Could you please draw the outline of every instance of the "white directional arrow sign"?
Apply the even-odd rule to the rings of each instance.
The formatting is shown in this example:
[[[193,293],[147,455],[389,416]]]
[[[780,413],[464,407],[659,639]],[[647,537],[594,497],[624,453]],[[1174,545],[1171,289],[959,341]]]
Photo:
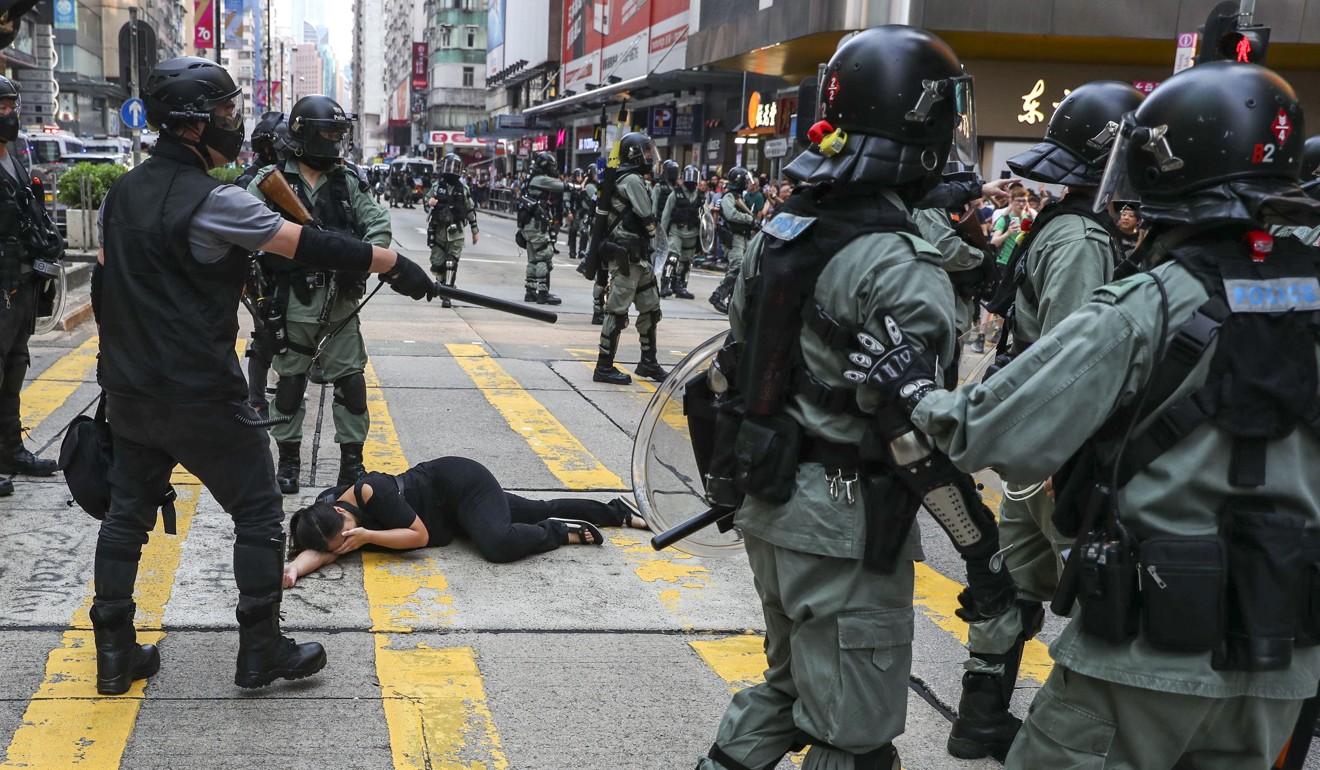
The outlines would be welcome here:
[[[123,103],[120,113],[121,120],[124,125],[132,129],[140,129],[145,128],[146,124],[145,106],[141,99],[134,98],[127,100]]]

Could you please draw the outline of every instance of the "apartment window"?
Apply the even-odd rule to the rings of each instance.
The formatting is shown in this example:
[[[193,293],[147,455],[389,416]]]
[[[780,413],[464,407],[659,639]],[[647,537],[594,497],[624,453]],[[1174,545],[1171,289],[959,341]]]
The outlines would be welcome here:
[[[472,48],[476,47],[476,42],[477,28],[474,26],[466,26],[466,48]]]
[[[452,35],[452,27],[446,25],[441,27],[440,34],[440,48],[453,48]]]
[[[468,66],[464,66],[462,72],[462,87],[474,87],[475,83],[475,76],[474,67]]]

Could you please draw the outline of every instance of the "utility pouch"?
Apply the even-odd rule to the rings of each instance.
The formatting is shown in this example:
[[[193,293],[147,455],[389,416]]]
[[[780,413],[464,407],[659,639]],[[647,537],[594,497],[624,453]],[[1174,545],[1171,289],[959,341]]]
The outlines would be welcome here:
[[[520,230],[515,233],[515,242],[519,248],[528,249],[528,241]]]
[[[1109,510],[1108,486],[1101,486],[1096,483],[1101,477],[1097,452],[1094,443],[1087,441],[1052,477],[1053,487],[1055,491],[1055,506],[1051,518],[1056,530],[1065,537],[1076,538],[1088,510],[1100,511]]]
[[[719,243],[725,248],[730,248],[732,245],[734,234],[732,230],[727,226],[722,225],[717,228],[716,233]]]
[[[337,283],[338,293],[347,299],[357,301],[365,295],[367,282],[367,273],[341,272],[335,272],[333,280]]]
[[[866,531],[863,565],[868,569],[879,574],[893,574],[920,506],[920,500],[907,485],[900,482],[888,473],[865,477],[863,501],[865,507]]]
[[[737,465],[735,484],[744,493],[775,504],[787,503],[794,491],[801,444],[801,428],[791,416],[781,414],[770,417],[748,415],[744,418],[734,445]]]
[[[1153,536],[1140,545],[1140,568],[1143,638],[1155,648],[1181,652],[1201,652],[1218,649],[1223,641],[1225,565],[1224,544],[1218,536],[1185,537]]]
[[[1297,614],[1297,605],[1306,573],[1303,568],[1304,517],[1295,514],[1276,512],[1271,502],[1265,499],[1243,497],[1229,499],[1221,516],[1221,534],[1226,545],[1228,572],[1226,629],[1224,654],[1212,661],[1212,667],[1222,670],[1266,671],[1286,669],[1290,664]]]
[[[1091,636],[1113,644],[1127,643],[1136,637],[1138,626],[1136,564],[1131,547],[1122,541],[1112,540],[1097,540],[1086,544],[1081,555],[1080,588],[1077,599],[1081,609],[1081,630]]]
[[[1303,538],[1303,573],[1301,577],[1301,588],[1298,599],[1298,615],[1295,645],[1301,647],[1320,645],[1320,533],[1310,532]]]

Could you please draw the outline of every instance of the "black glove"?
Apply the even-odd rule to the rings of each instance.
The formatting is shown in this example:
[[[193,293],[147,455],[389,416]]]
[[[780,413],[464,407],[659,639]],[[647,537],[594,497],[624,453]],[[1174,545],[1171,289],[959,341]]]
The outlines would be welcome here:
[[[981,558],[966,558],[967,586],[957,595],[961,606],[954,611],[958,617],[969,624],[997,617],[1013,607],[1016,599],[1015,587],[1010,573],[1000,554],[988,549],[991,555]]]
[[[865,332],[857,333],[855,350],[848,355],[853,367],[844,371],[843,376],[849,381],[876,391],[882,405],[897,404],[909,415],[923,397],[938,387],[934,368],[906,342],[893,318],[886,315],[884,319],[889,344],[888,348],[878,340]]]
[[[398,253],[395,265],[386,273],[382,274],[380,280],[387,282],[395,292],[409,297],[415,300],[425,299],[429,301],[438,295],[438,291],[435,287],[435,281],[416,263],[402,255]]]

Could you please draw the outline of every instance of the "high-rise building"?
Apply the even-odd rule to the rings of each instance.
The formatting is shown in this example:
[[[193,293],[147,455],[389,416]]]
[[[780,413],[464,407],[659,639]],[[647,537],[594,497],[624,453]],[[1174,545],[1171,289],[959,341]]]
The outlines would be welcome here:
[[[290,104],[296,103],[298,99],[311,94],[325,94],[325,62],[319,47],[311,44],[299,44],[292,47],[291,62],[292,72],[289,84],[290,90]]]
[[[386,119],[386,98],[384,70],[384,0],[355,0],[353,47],[353,63],[350,106],[345,107],[359,114],[355,144],[360,160],[368,161],[383,154],[384,140],[380,130]]]
[[[475,123],[486,116],[485,88],[487,43],[487,16],[484,3],[476,0],[425,0],[425,12],[428,22],[428,105],[425,128],[429,131],[439,131],[446,135],[446,143],[453,145],[452,136],[462,133],[465,126]]]

